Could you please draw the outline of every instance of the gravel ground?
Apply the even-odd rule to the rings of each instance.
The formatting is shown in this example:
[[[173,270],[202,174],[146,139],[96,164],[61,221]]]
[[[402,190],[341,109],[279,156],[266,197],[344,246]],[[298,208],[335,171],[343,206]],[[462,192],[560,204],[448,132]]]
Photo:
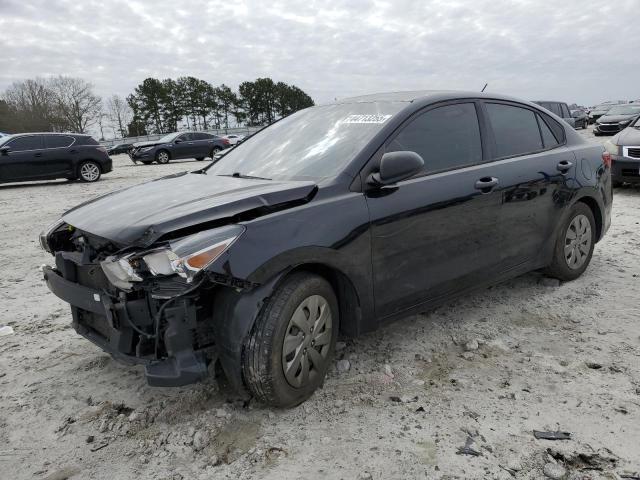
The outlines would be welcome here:
[[[102,193],[201,165],[195,161],[136,167],[123,156],[114,157],[115,170],[95,185],[61,182],[0,186],[0,325],[11,325],[16,333],[0,338],[0,473],[6,479],[85,479],[342,478],[347,479],[444,478],[560,478],[583,479],[640,478],[640,433],[640,332],[637,307],[640,294],[640,188],[616,189],[612,228],[596,247],[591,266],[579,280],[559,284],[532,273],[429,312],[402,320],[361,338],[340,341],[337,361],[322,390],[299,408],[283,411],[243,402],[214,382],[175,389],[148,388],[140,368],[121,366],[71,329],[69,307],[46,290],[37,266],[52,259],[38,248],[36,234],[66,209]],[[571,439],[555,441],[534,438],[533,430],[571,432]]]

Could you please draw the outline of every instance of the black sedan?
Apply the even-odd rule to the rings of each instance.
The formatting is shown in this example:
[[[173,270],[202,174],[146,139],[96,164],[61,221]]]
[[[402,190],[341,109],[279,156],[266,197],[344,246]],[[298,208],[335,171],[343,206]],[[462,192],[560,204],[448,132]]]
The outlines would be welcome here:
[[[102,146],[91,136],[82,134],[29,133],[4,136],[0,138],[0,183],[26,181],[45,180],[65,178],[70,180],[79,179],[85,182],[94,182],[100,179],[101,175],[112,170],[112,161],[107,152],[106,148]]]
[[[172,160],[194,158],[199,161],[203,160],[207,157],[212,157],[217,153],[231,146],[229,140],[204,132],[175,132],[165,136],[156,141],[142,142],[133,144],[133,148],[128,152],[131,159],[136,163],[139,161],[145,164],[152,164],[154,161],[160,164],[165,164]]]
[[[593,131],[595,135],[612,135],[617,133],[628,127],[635,118],[640,115],[640,104],[630,103],[630,104],[614,105],[606,114],[599,117],[595,124]]]
[[[561,119],[535,104],[504,96],[471,92],[398,92],[355,98],[301,110],[263,129],[205,168],[173,175],[106,195],[68,211],[40,236],[42,246],[56,257],[55,267],[44,267],[44,277],[52,292],[71,304],[74,329],[121,361],[144,364],[150,385],[182,385],[204,379],[218,362],[232,385],[269,404],[288,408],[306,400],[322,383],[331,364],[338,332],[348,336],[369,332],[390,320],[426,310],[468,292],[538,269],[566,282],[581,276],[589,264],[593,250],[610,226],[612,196],[609,154],[599,145],[585,140]]]

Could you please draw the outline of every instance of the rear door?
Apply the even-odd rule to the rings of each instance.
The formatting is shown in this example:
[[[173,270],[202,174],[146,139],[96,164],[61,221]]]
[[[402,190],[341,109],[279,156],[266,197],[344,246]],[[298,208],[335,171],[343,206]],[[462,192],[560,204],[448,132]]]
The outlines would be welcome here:
[[[16,138],[3,145],[11,148],[8,154],[0,156],[0,181],[5,182],[7,181],[34,180],[42,178],[47,178],[50,173],[46,161],[47,158],[44,149],[43,139],[41,135],[24,135]]]
[[[500,233],[502,240],[501,261],[506,270],[537,268],[544,255],[543,250],[548,245],[563,209],[570,197],[570,186],[575,177],[575,155],[565,147],[564,128],[551,117],[525,105],[510,102],[486,101],[482,103],[490,138],[490,144],[495,164],[500,166],[500,193],[503,203],[500,216]]]
[[[70,176],[74,174],[73,169],[73,160],[77,153],[72,153],[73,147],[76,140],[73,137],[65,135],[43,135],[46,152],[46,158],[47,168],[52,175],[63,176]]]
[[[484,162],[487,155],[482,146],[481,130],[474,101],[465,100],[428,108],[415,115],[393,136],[370,162],[377,163],[384,152],[406,150],[420,154],[425,162],[425,170],[415,177],[384,188],[370,190],[365,194],[371,217],[372,253],[376,310],[377,316],[384,317],[464,289],[495,275],[499,268],[500,244],[497,233],[501,196],[494,191],[495,167]]]
[[[201,132],[193,133],[196,150],[195,157],[197,158],[206,157],[210,155],[213,145],[214,136],[211,134]]]

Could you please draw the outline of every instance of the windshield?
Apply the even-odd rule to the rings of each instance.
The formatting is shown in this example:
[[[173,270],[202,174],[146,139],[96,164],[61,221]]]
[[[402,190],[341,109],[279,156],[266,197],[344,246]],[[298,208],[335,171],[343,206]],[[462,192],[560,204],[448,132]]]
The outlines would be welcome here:
[[[640,105],[622,105],[616,106],[611,108],[607,113],[607,115],[632,115],[640,113]]]
[[[3,135],[5,136],[0,136],[0,145],[2,145],[9,141],[12,137],[13,139],[13,135]]]
[[[600,111],[605,112],[612,108],[612,105],[604,104],[606,105],[599,105],[593,108],[593,111]]]
[[[295,113],[275,123],[249,138],[245,140],[209,168],[207,173],[218,175],[239,175],[281,180],[298,179],[310,179],[314,180],[337,176],[344,168],[393,115],[406,106],[405,102],[335,104],[309,108]]]
[[[172,142],[175,138],[175,137],[179,135],[180,132],[173,132],[175,133],[171,133],[164,136],[157,141],[160,143],[168,143]]]

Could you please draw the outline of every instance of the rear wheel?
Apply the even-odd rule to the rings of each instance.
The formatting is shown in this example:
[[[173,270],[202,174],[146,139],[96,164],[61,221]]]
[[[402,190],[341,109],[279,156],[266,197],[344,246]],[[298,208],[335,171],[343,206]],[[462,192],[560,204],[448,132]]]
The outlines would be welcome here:
[[[199,161],[203,161],[205,157],[196,157],[196,160]]]
[[[89,183],[94,182],[99,180],[101,175],[101,171],[100,167],[96,162],[89,160],[83,162],[79,165],[78,172],[78,177],[81,181]]]
[[[213,160],[213,158],[214,156],[221,151],[223,149],[217,146],[215,147],[213,147],[213,148],[210,155]]]
[[[165,164],[169,162],[170,158],[169,153],[165,150],[160,150],[160,151],[156,153],[155,160],[158,164]]]
[[[565,281],[576,279],[585,271],[590,262],[592,255],[596,238],[596,228],[594,216],[590,208],[582,202],[578,202],[572,208],[559,233],[554,250],[553,260],[544,272],[550,276]]]
[[[292,407],[308,399],[323,382],[332,359],[339,326],[338,305],[334,291],[328,282],[317,275],[300,272],[287,277],[270,299],[259,316],[244,346],[243,365],[243,378],[248,389],[259,401],[276,407]]]
[[[623,182],[619,181],[612,181],[612,187],[615,188],[619,188],[623,186]]]

